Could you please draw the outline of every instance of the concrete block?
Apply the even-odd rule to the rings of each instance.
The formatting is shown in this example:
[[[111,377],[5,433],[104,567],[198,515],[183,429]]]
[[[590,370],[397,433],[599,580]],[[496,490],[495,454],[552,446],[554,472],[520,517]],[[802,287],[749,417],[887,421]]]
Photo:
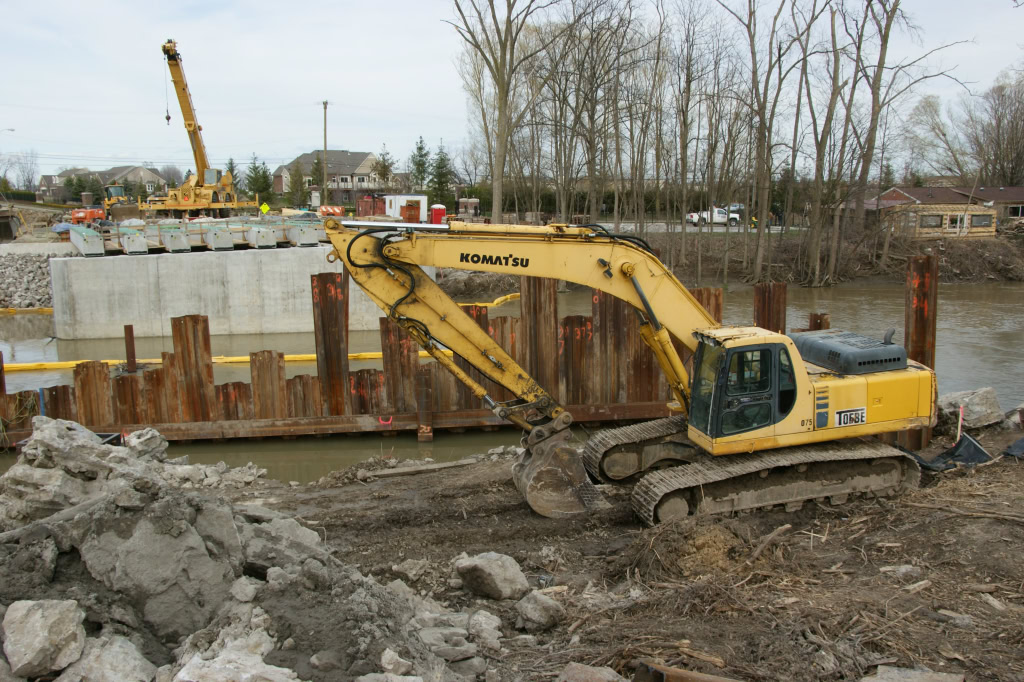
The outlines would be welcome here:
[[[277,244],[277,234],[276,230],[266,227],[250,227],[245,230],[245,238],[250,247],[259,249],[268,248],[276,248]]]
[[[222,226],[214,227],[204,226],[202,233],[202,239],[204,244],[211,250],[217,251],[234,250],[234,236],[230,229]]]
[[[124,252],[129,255],[139,255],[148,254],[149,250],[149,246],[148,241],[143,233],[137,230],[126,228],[118,228],[117,236],[119,245]]]
[[[78,250],[84,256],[103,256],[105,252],[103,240],[101,236],[95,231],[90,228],[78,225],[76,225],[69,229],[70,235],[70,241]]]
[[[309,248],[193,252],[189,254],[150,254],[129,259],[57,258],[50,260],[54,302],[54,325],[58,339],[109,338],[119,336],[124,324],[134,324],[135,337],[170,336],[170,318],[190,314],[208,315],[212,335],[311,332],[313,327],[310,275],[322,272],[342,272],[341,264],[326,261],[331,245],[319,245]],[[383,313],[353,282],[350,286],[350,330],[378,330],[378,319]],[[111,281],[132,282],[132,287],[108,287]]]
[[[174,228],[164,228],[159,231],[158,238],[160,243],[169,253],[182,253],[191,251],[191,245],[187,234],[180,229]]]
[[[293,246],[306,247],[318,246],[319,242],[318,228],[312,226],[288,226],[286,230],[287,239]]]

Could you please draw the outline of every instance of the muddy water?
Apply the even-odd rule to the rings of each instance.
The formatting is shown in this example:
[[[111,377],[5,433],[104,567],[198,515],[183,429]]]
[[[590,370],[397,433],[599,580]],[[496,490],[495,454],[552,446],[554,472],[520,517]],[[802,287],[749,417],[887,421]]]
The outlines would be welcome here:
[[[940,393],[993,385],[1005,410],[1024,403],[1024,305],[1024,284],[1018,283],[940,285],[936,358]],[[268,469],[270,476],[282,480],[308,481],[383,452],[404,458],[430,457],[444,462],[518,441],[519,435],[512,429],[489,433],[438,434],[433,444],[418,444],[411,435],[386,438],[378,436],[284,439],[172,445],[173,454],[189,454],[195,462],[212,463],[223,460],[234,466],[252,461]],[[889,327],[897,330],[895,341],[902,344],[904,289],[900,284],[859,282],[852,285],[817,290],[789,287],[787,318],[789,328],[806,326],[809,312],[830,312],[832,326],[881,338]],[[0,317],[0,348],[6,362],[124,358],[122,339],[63,341],[52,339],[52,318],[32,315]],[[272,349],[290,353],[313,353],[315,349],[312,334],[213,336],[213,355],[245,355],[254,350]],[[734,287],[725,294],[725,324],[749,324],[752,320],[753,293],[751,287]],[[8,392],[72,382],[70,370],[6,374]],[[590,293],[575,291],[559,295],[559,314],[591,314]],[[138,358],[158,358],[161,351],[172,351],[170,338],[137,339]],[[249,380],[249,365],[215,365],[215,382]],[[350,342],[353,352],[381,349],[377,332],[352,332]],[[315,363],[287,363],[287,376],[316,372]],[[518,301],[491,309],[491,315],[519,315]],[[380,366],[378,361],[352,363],[353,369]],[[0,470],[6,469],[14,459],[0,454]]]
[[[344,469],[375,456],[389,456],[401,459],[419,459],[430,458],[438,462],[454,461],[473,454],[478,454],[500,445],[518,445],[521,434],[512,428],[495,432],[437,433],[432,443],[418,443],[414,434],[404,434],[391,437],[383,437],[375,435],[297,438],[292,440],[274,439],[243,441],[228,443],[192,443],[172,444],[169,451],[170,456],[188,455],[192,462],[212,464],[222,461],[233,467],[253,462],[268,470],[268,477],[283,481],[309,482],[317,479],[329,472]]]

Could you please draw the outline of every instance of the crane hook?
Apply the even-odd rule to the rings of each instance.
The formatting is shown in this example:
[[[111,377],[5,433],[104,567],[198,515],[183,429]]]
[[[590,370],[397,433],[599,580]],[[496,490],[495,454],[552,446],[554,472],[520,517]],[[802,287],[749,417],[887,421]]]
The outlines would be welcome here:
[[[170,125],[171,117],[169,113],[169,110],[167,110],[165,118],[166,118],[167,123],[168,127]]]

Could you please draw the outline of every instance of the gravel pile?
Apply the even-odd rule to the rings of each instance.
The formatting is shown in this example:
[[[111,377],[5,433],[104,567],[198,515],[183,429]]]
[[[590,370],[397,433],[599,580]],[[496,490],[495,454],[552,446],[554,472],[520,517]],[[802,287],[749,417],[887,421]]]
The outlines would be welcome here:
[[[23,255],[9,254],[0,256],[0,307],[27,308],[52,307],[52,294],[48,261],[53,256],[45,255]]]

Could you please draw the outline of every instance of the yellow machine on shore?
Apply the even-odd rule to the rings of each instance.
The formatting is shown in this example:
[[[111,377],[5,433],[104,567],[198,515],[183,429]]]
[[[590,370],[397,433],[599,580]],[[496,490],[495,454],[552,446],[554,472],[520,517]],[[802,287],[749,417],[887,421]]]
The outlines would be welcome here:
[[[175,217],[195,217],[202,215],[209,217],[228,217],[234,209],[255,208],[258,204],[258,196],[256,201],[239,201],[231,173],[210,167],[202,135],[202,127],[198,124],[196,115],[181,63],[181,56],[176,49],[176,41],[168,40],[162,47],[180,107],[193,153],[196,169],[179,187],[169,189],[166,197],[151,197],[147,202],[138,204],[139,210],[145,214]]]
[[[125,186],[117,182],[112,183],[104,186],[104,192],[103,205],[107,219],[117,221],[133,218],[140,218],[140,213],[139,208],[136,204],[130,203],[125,191]]]
[[[515,483],[533,509],[544,516],[565,517],[601,508],[605,503],[592,481],[636,480],[632,495],[633,510],[648,524],[689,514],[725,512],[782,505],[793,508],[810,499],[829,499],[838,504],[852,494],[888,494],[916,484],[920,474],[916,460],[867,436],[935,424],[936,375],[927,367],[907,360],[905,349],[891,343],[833,330],[787,336],[756,327],[720,327],[639,237],[608,233],[603,227],[552,225],[544,227],[450,223],[446,227],[326,221],[326,232],[334,247],[329,259],[341,259],[352,277],[381,308],[500,417],[523,427],[526,452],[514,468]],[[570,445],[571,416],[426,275],[421,265],[564,279],[603,291],[632,305],[641,321],[642,338],[653,351],[676,399],[670,404],[675,416],[598,432],[579,449]],[[441,351],[451,349],[492,381],[514,392],[516,400],[500,403]],[[691,380],[673,344],[673,337],[694,353],[694,375]]]

